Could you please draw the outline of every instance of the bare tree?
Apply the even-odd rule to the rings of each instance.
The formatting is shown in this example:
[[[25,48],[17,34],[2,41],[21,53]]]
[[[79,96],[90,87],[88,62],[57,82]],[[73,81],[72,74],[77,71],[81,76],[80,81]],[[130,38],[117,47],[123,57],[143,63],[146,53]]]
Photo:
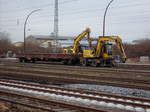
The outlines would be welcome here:
[[[12,46],[11,41],[9,37],[9,34],[5,32],[0,32],[0,54],[5,54],[10,50],[12,50]]]
[[[127,44],[123,45],[125,46],[125,50],[128,57],[130,58],[134,58],[142,56],[150,56],[150,39],[146,38],[145,39],[135,40],[134,40],[132,44],[125,43]]]

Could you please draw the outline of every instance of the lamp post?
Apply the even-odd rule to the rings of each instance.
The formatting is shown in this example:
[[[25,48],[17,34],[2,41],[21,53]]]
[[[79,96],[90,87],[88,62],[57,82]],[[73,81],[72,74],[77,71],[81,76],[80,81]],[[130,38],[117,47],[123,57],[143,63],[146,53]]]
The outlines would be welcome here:
[[[24,55],[26,52],[26,40],[25,42],[26,34],[26,25],[29,18],[33,13],[38,11],[42,9],[37,9],[35,10],[34,10],[28,14],[25,20],[24,27]]]
[[[103,21],[103,38],[105,35],[105,31],[106,19],[106,15],[109,7],[114,0],[111,0],[107,6],[105,10]]]

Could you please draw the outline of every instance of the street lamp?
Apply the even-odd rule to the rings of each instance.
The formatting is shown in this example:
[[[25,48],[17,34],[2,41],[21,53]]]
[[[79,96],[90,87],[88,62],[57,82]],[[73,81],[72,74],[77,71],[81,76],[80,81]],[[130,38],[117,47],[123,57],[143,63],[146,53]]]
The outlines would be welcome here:
[[[24,55],[26,52],[26,40],[25,42],[26,34],[26,25],[29,18],[33,13],[38,11],[42,9],[36,9],[38,10],[34,10],[28,14],[25,20],[24,27]]]
[[[105,10],[103,21],[103,38],[105,35],[105,29],[106,19],[106,15],[109,7],[114,0],[111,0],[107,6]]]

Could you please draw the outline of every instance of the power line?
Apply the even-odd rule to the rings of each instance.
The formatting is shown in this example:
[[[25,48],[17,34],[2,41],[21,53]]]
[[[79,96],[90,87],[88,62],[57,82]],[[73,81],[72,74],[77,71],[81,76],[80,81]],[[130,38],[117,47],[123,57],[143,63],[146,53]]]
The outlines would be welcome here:
[[[146,22],[150,23],[150,21],[148,17],[147,19],[143,20],[134,20],[136,19],[127,21],[120,22],[116,21],[118,22],[111,22],[109,23],[116,24],[124,24],[133,23],[137,23],[142,24],[144,22],[148,23]],[[34,25],[33,23],[32,27],[37,26],[35,27],[39,26],[39,27],[43,24],[38,24]],[[75,23],[67,23],[69,24],[64,24],[66,25],[70,24],[69,25],[73,24],[77,24]],[[87,22],[82,22],[83,24],[87,24]],[[10,26],[15,27],[15,25],[7,25]],[[60,26],[64,26],[65,25],[60,25]],[[99,23],[96,24],[99,25]],[[5,27],[7,27],[6,25]],[[46,23],[46,25],[47,25],[47,24]],[[1,26],[2,26],[2,25],[1,24]],[[16,27],[17,29],[17,26]]]
[[[38,21],[38,25],[40,21],[41,21],[41,23],[45,24],[47,20],[48,23],[49,21],[53,22],[52,18],[51,20],[49,19],[44,19],[44,21],[42,21],[40,20],[42,19],[33,19],[35,20],[31,23],[35,23],[36,22],[37,23]],[[127,20],[131,19],[132,17],[132,21],[133,20],[136,21],[134,20],[139,19],[139,18],[135,16],[140,16],[138,15],[134,15],[132,16],[126,16],[128,17]],[[85,16],[81,17],[80,18],[79,16],[80,20],[77,21],[80,21],[82,18],[83,20],[86,19],[89,20],[89,18],[96,18],[95,16],[89,16],[91,17]],[[149,16],[148,18],[141,18],[142,20],[147,19],[149,20]],[[3,26],[11,26],[9,25],[0,25]],[[78,20],[77,19],[72,20],[74,21]],[[13,26],[18,26],[16,25],[10,25]],[[110,16],[113,17],[117,17],[115,16]],[[144,15],[140,15],[142,17]],[[120,18],[118,18],[119,19],[120,21]],[[69,20],[64,20],[67,21]],[[86,18],[88,17],[88,19]],[[98,17],[98,16],[97,15],[97,17]],[[96,20],[97,19],[95,19],[95,20]],[[111,20],[112,22],[112,19]],[[123,19],[121,19],[121,20],[122,20]],[[70,21],[71,21],[71,20],[70,19]],[[118,20],[117,21],[118,23]],[[125,21],[126,21],[126,20],[125,19]],[[30,23],[29,22],[29,24],[30,24]]]
[[[66,15],[68,16],[68,15],[80,14],[81,13],[99,12],[99,11],[103,11],[103,9],[92,9],[92,10],[75,11],[77,12],[63,13],[61,14],[61,16]],[[41,16],[38,15],[36,19],[39,19],[39,18],[47,18],[47,17],[51,17],[55,15],[49,15],[48,14],[43,16],[42,14]],[[15,18],[15,19],[5,19],[3,20],[1,19],[1,21],[7,21],[8,22],[8,21],[13,21],[13,22],[16,21],[18,18]],[[120,14],[119,16],[128,16],[123,14],[123,15]],[[143,16],[143,12],[140,13],[142,17]],[[23,16],[21,19],[18,20],[24,20]],[[148,12],[149,15],[149,11],[144,11],[144,14],[145,12]],[[136,16],[138,16],[136,15]],[[135,14],[134,14],[135,15]],[[116,16],[116,15],[115,15]],[[139,15],[140,16],[140,15]]]
[[[61,4],[69,3],[74,1],[79,1],[79,0],[67,0],[59,3],[61,5]],[[38,8],[42,8],[42,6],[45,7],[47,5],[47,6],[51,6],[54,5],[52,2],[51,4],[42,5],[38,6]],[[145,5],[149,5],[149,2],[148,3],[141,4],[140,2],[139,4],[131,4],[131,6],[135,5],[135,6],[140,5],[141,6],[141,5],[144,5],[145,6]],[[29,8],[23,8],[23,12],[25,9],[33,9],[34,8],[33,5],[32,8],[30,7]],[[21,9],[18,9],[16,10],[16,13],[17,11],[22,11]],[[126,6],[130,5],[129,3],[128,5],[125,5],[125,8]],[[12,13],[12,10],[11,10],[11,13]],[[37,7],[34,7],[37,8]],[[143,3],[143,2],[142,2]],[[118,7],[117,7],[118,8]]]
[[[0,11],[0,13],[7,13],[18,12],[28,10],[35,8],[41,8],[50,7],[54,5],[54,3],[49,3],[51,4],[48,4],[36,6],[29,7],[20,9],[19,8],[14,10],[11,10],[11,12],[9,11]],[[66,0],[58,3],[60,4],[60,5],[72,2],[77,1],[79,0]]]
[[[71,15],[71,14],[74,14],[76,13],[78,14],[83,12],[83,13],[86,13],[86,12],[91,12],[91,11],[101,11],[104,10],[104,8],[101,8],[101,9],[92,9],[92,10],[77,11],[73,13],[72,12],[68,13],[68,16],[70,14]],[[128,6],[119,7],[115,8],[116,10],[117,8],[124,8]],[[62,14],[62,15],[65,15],[65,14]],[[41,16],[41,17],[44,17],[44,16]],[[51,16],[53,16],[52,14]],[[46,15],[45,17],[47,17]],[[143,4],[144,5],[144,4]],[[40,16],[39,17],[40,17]],[[16,20],[16,19],[15,19]]]
[[[121,5],[121,7],[117,7],[117,8],[121,8],[134,6],[140,5],[144,6],[142,5],[146,6],[144,5],[149,5],[149,3],[146,3],[142,4],[131,4],[133,5],[128,4],[131,6],[126,5],[122,7]],[[73,0],[69,1],[71,0],[67,0],[59,3],[62,4],[69,3],[75,1],[76,1],[78,0]],[[49,6],[55,5],[53,4],[46,4]],[[17,9],[16,11],[22,11],[21,9]],[[24,12],[26,8],[27,10],[27,8],[26,7],[25,9],[23,9]],[[11,12],[12,14],[12,9]],[[43,7],[45,7],[44,5]],[[33,9],[32,7],[31,9]],[[41,6],[41,8],[42,8],[42,7]],[[103,7],[103,9],[104,9],[104,8]]]
[[[71,15],[77,13],[77,14],[81,13],[85,12],[83,13],[88,12],[89,14],[90,10],[86,10],[82,12],[78,11],[74,13],[70,13],[70,16]],[[95,11],[104,10],[102,9],[95,9]],[[64,15],[69,15],[69,14],[61,14]],[[43,17],[44,19],[44,16],[41,16],[41,19]],[[93,11],[92,9],[91,11]],[[52,14],[51,16],[53,16]],[[121,16],[120,14],[119,16]],[[45,17],[47,17],[46,15]],[[40,16],[39,15],[39,17],[40,17]],[[38,19],[39,19],[39,18],[38,17]],[[80,17],[80,19],[81,19],[81,18]]]

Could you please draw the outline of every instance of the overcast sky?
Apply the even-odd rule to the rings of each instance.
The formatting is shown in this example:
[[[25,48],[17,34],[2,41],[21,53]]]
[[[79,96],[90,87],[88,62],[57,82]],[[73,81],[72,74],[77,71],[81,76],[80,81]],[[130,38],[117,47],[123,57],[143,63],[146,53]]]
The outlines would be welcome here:
[[[5,31],[9,33],[11,38],[14,42],[23,40],[23,25],[26,17],[32,10],[39,9],[43,9],[30,16],[27,26],[27,35],[49,35],[53,31],[54,1],[55,0],[0,0],[0,31]],[[130,42],[137,39],[146,38],[146,37],[150,38],[150,0],[114,0],[109,10],[106,21],[107,21],[106,26],[106,35],[118,35],[125,41]],[[92,31],[91,36],[96,37],[102,35],[102,25],[104,10],[106,6],[110,0],[59,0],[59,35],[68,36],[76,36],[83,31],[86,27],[90,27]]]

